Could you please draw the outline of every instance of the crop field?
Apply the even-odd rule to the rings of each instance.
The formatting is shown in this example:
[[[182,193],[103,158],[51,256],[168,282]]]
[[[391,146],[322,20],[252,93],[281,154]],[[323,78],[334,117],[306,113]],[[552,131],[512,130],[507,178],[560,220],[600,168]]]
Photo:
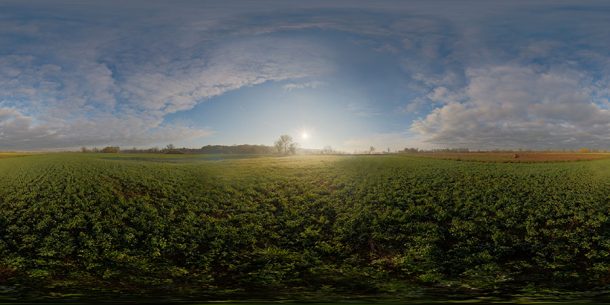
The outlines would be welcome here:
[[[610,159],[575,162],[514,163],[457,161],[406,155],[258,157],[244,156],[151,155],[56,153],[0,159],[0,295],[19,296],[122,294],[172,295],[197,298],[272,297],[335,295],[419,296],[433,294],[510,296],[536,295],[548,291],[570,293],[597,291],[602,296],[610,285]]]

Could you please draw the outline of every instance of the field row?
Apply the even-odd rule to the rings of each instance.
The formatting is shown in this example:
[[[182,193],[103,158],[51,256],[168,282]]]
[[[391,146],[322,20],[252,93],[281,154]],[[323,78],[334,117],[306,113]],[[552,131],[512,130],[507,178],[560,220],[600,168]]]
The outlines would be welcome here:
[[[201,162],[160,162],[135,159],[108,159],[99,155],[75,154],[52,154],[0,160],[0,284],[21,291],[90,292],[103,286],[112,291],[215,294],[298,293],[321,291],[340,293],[407,293],[421,289],[448,289],[498,292],[500,288],[516,293],[531,289],[577,289],[610,286],[610,161],[520,164],[465,162],[403,156],[350,156],[255,158]]]

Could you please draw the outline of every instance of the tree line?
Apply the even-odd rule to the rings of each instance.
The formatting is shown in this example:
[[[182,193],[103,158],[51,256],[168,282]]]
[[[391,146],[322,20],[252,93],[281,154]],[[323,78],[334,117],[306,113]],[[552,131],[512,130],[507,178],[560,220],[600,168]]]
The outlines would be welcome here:
[[[137,148],[135,147],[126,149],[122,149],[117,146],[109,146],[102,148],[87,148],[85,147],[81,148],[81,152],[86,153],[156,153],[179,154],[272,154],[277,151],[274,147],[262,145],[251,145],[247,144],[237,145],[207,145],[200,148],[188,148],[184,147],[178,148],[171,144],[170,144],[162,148],[157,147],[147,148]]]
[[[175,147],[172,143],[162,148],[157,147],[147,148],[138,148],[134,147],[127,149],[122,149],[118,146],[107,146],[102,148],[92,147],[94,148],[81,147],[81,152],[86,153],[155,153],[178,154],[276,154],[297,154],[298,145],[291,136],[286,134],[280,136],[273,146],[244,144],[238,145],[207,145],[200,148],[189,148],[183,147],[181,148]],[[323,150],[326,152],[332,152],[332,148],[328,146]]]

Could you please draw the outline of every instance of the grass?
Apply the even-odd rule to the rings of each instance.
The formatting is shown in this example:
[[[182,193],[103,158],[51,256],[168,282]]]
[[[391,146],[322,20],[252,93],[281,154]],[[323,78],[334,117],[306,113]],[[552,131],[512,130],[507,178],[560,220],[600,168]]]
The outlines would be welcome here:
[[[610,202],[610,159],[583,162],[533,163],[469,162],[405,155],[325,156],[156,155],[55,153],[0,159],[0,287],[10,296],[20,295],[35,299],[51,295],[158,295],[182,298],[224,299],[229,298],[315,299],[363,296],[428,300],[441,295],[468,301],[482,297],[498,300],[513,299],[523,296],[535,300],[602,298],[610,282],[610,222],[607,209]]]

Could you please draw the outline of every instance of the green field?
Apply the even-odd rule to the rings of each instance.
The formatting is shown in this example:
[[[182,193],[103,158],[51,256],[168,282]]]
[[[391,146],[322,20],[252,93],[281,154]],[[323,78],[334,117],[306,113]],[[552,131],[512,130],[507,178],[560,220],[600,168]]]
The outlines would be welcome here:
[[[594,296],[610,289],[610,160],[551,163],[482,163],[397,155],[268,157],[227,155],[154,155],[57,153],[0,159],[0,295],[24,297],[84,295],[159,295],[189,298],[305,298],[356,296],[373,296],[394,298],[473,297],[511,298],[561,295]]]

